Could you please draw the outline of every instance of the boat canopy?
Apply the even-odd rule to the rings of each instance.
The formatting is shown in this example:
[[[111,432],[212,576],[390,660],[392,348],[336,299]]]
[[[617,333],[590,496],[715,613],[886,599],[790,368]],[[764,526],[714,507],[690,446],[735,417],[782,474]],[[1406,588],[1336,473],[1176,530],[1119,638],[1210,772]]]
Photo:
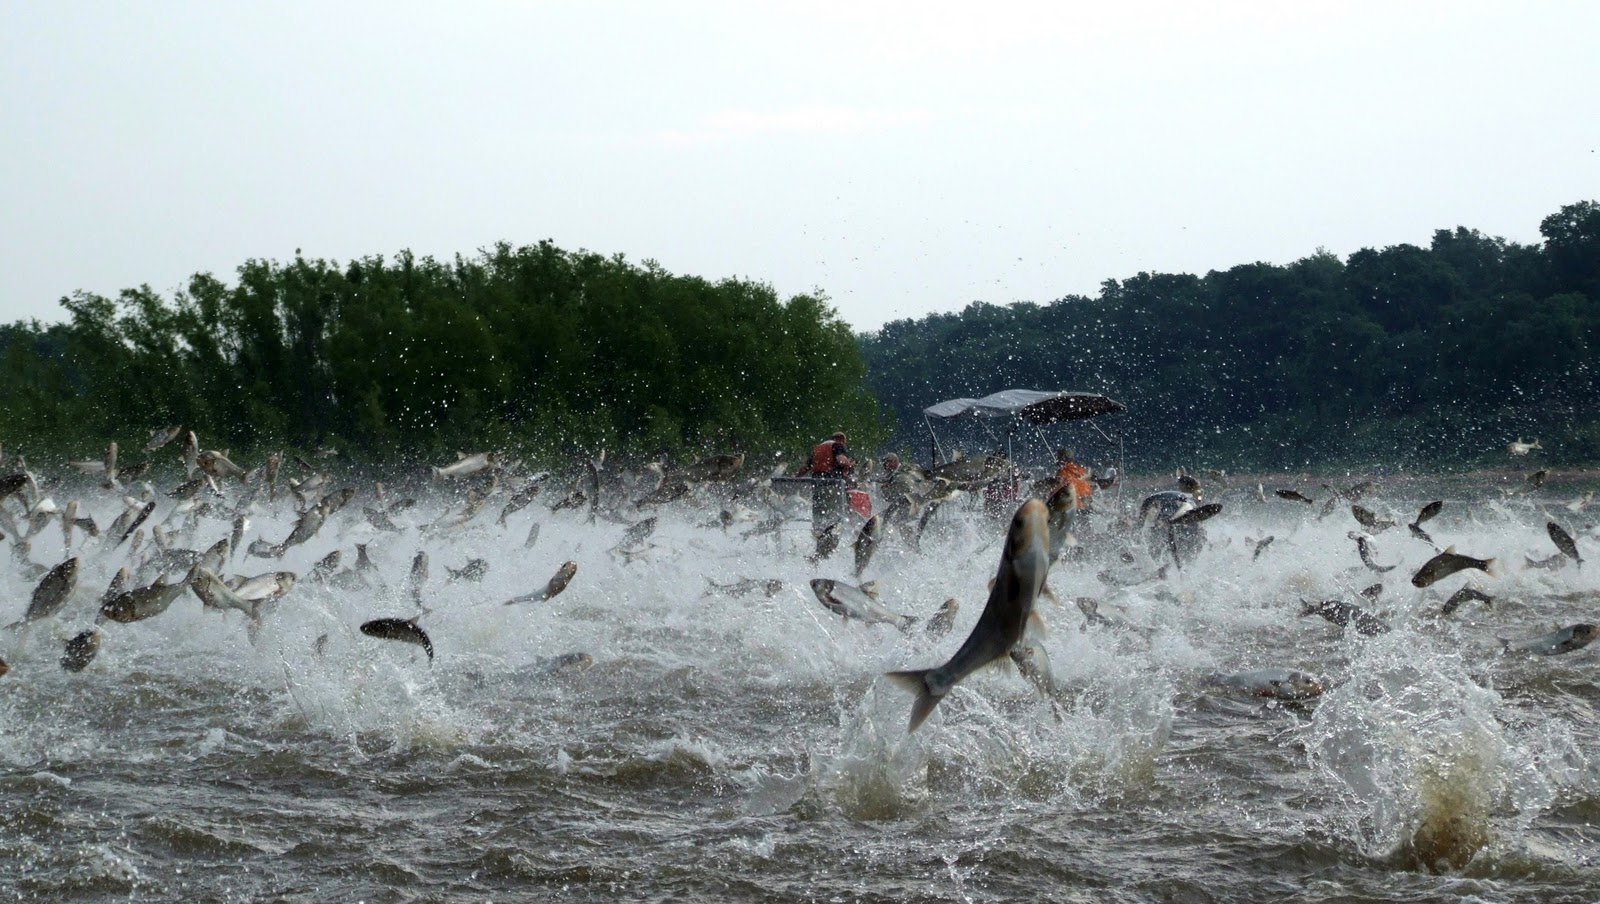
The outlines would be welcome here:
[[[945,401],[924,409],[925,417],[947,419],[968,416],[983,418],[1017,417],[1035,424],[1046,424],[1087,419],[1127,410],[1125,406],[1101,394],[1075,391],[1045,391],[1010,388],[979,399],[962,398]]]

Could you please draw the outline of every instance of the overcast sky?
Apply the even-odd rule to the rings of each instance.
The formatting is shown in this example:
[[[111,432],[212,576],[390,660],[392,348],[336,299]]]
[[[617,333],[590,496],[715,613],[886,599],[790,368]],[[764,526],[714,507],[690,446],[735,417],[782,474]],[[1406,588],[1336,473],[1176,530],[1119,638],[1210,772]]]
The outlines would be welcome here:
[[[785,296],[820,289],[855,328],[986,302],[1046,301],[1144,271],[1193,272],[1406,242],[1427,245],[1433,229],[1464,225],[1520,242],[1539,242],[1538,221],[1563,205],[1600,195],[1600,3],[1245,3],[701,2],[619,3],[209,3],[5,3],[0,23],[0,319],[61,319],[58,298],[78,289],[109,294],[144,282],[167,294],[199,270],[228,279],[246,258],[350,258],[373,253],[466,254],[501,240],[655,259],[671,272],[764,280]]]

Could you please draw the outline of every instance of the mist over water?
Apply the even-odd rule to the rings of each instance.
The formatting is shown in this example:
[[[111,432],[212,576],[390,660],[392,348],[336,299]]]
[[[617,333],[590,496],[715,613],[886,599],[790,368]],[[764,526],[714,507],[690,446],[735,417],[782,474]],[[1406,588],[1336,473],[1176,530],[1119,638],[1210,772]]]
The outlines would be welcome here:
[[[1362,504],[1400,525],[1371,536],[1378,574],[1363,566],[1347,502],[1318,520],[1325,492],[1313,481],[1268,480],[1265,503],[1250,489],[1207,487],[1223,509],[1198,560],[1162,580],[1109,586],[1097,574],[1130,581],[1156,571],[1142,540],[1084,537],[1083,554],[1056,565],[1048,582],[1062,602],[1040,602],[1048,632],[1038,642],[1053,673],[1049,698],[1015,670],[988,668],[963,681],[914,735],[906,731],[912,695],[881,675],[945,662],[978,620],[1006,525],[962,503],[945,507],[919,542],[892,530],[866,570],[889,609],[926,619],[950,596],[962,602],[954,631],[934,638],[846,620],[823,609],[807,583],[822,576],[854,582],[849,537],[831,558],[813,566],[807,505],[777,499],[792,517],[774,534],[742,536],[767,515],[735,507],[739,521],[720,527],[725,502],[702,491],[683,504],[623,514],[623,522],[657,514],[650,550],[629,558],[612,552],[627,527],[584,510],[551,512],[556,482],[503,528],[494,524],[503,496],[459,530],[420,531],[458,501],[424,486],[401,534],[380,534],[359,515],[371,487],[282,560],[249,558],[241,548],[226,575],[290,569],[301,576],[252,639],[241,613],[205,610],[191,593],[158,619],[107,625],[99,657],[80,675],[58,667],[65,638],[89,625],[100,594],[128,552],[78,540],[83,570],[69,608],[54,619],[0,635],[0,891],[25,900],[1591,900],[1600,895],[1600,703],[1594,648],[1563,656],[1502,656],[1498,638],[1525,639],[1595,617],[1600,595],[1592,563],[1552,571],[1523,568],[1555,551],[1545,533],[1546,513],[1577,535],[1580,551],[1600,559],[1595,511],[1569,512],[1562,504],[1587,487],[1557,483],[1505,499],[1495,487],[1472,481],[1382,479]],[[1408,579],[1435,550],[1405,533],[1418,508],[1433,497],[1448,501],[1426,528],[1441,546],[1495,558],[1499,577],[1468,570],[1419,591]],[[1322,698],[1294,704],[1235,693],[1207,682],[1214,673],[1293,667],[1324,678]],[[364,620],[417,615],[406,574],[418,549],[432,560],[421,622],[436,647],[433,665],[419,646],[366,637]],[[337,590],[309,579],[313,563],[338,547],[347,568],[368,542],[380,577],[364,590]],[[1393,629],[1374,638],[1301,614],[1301,601],[1339,598],[1378,613]],[[244,544],[289,533],[295,514],[282,502],[254,513]],[[47,487],[57,500],[80,498],[103,526],[120,510],[108,493],[81,487]],[[2,621],[19,619],[36,581],[4,568]],[[563,594],[548,602],[502,605],[544,585],[566,560],[579,570]],[[1130,512],[1151,485],[1098,495],[1094,521]],[[226,535],[225,518],[203,518],[177,545],[203,549]],[[33,538],[32,559],[45,565],[65,558],[58,524]],[[1093,596],[1120,625],[1085,627],[1073,597]],[[1495,596],[1439,617],[1442,601],[1465,583]],[[480,556],[491,564],[482,582],[450,581],[446,572]],[[710,589],[743,578],[781,581],[738,597]],[[1270,497],[1272,486],[1294,486],[1318,498],[1308,507]],[[553,669],[554,656],[583,652],[593,666]],[[1384,582],[1377,603],[1356,594]],[[533,521],[541,524],[531,549],[523,544]]]

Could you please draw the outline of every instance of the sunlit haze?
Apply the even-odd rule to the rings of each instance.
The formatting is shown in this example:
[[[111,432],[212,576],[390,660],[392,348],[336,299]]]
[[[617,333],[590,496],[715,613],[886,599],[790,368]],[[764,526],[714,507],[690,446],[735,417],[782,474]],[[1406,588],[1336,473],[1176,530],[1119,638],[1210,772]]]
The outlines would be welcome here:
[[[1199,271],[1405,242],[1426,245],[1434,229],[1463,225],[1519,242],[1539,242],[1538,221],[1563,205],[1600,196],[1599,5],[1472,3],[969,4],[534,3],[10,4],[0,15],[0,197],[0,319],[60,319],[59,297],[80,289],[107,294],[144,282],[167,294],[199,270],[229,278],[244,259],[415,253],[449,258],[505,240],[653,259],[672,272],[763,280],[785,295],[820,290],[856,329],[984,302],[1047,301],[1142,271]]]

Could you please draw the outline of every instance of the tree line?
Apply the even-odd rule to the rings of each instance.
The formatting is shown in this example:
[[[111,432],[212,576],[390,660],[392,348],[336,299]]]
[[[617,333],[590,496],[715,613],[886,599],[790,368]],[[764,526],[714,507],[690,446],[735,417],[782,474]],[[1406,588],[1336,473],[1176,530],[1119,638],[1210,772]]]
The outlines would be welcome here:
[[[591,252],[504,244],[446,261],[404,253],[340,263],[314,259],[245,262],[231,284],[203,272],[166,298],[145,285],[108,297],[80,291],[63,300],[66,322],[0,325],[0,446],[48,457],[94,457],[110,438],[136,449],[151,429],[177,423],[196,428],[206,446],[244,451],[329,446],[374,463],[444,459],[483,446],[548,461],[602,451],[640,458],[664,450],[683,456],[719,451],[798,455],[835,428],[850,431],[855,451],[895,448],[928,458],[921,409],[938,401],[1010,388],[1068,388],[1103,392],[1129,406],[1114,422],[1136,470],[1173,466],[1290,469],[1332,465],[1414,467],[1499,462],[1510,439],[1540,437],[1549,465],[1600,462],[1600,204],[1581,201],[1542,220],[1542,245],[1521,245],[1462,227],[1436,231],[1428,248],[1404,244],[1337,257],[1323,250],[1287,265],[1252,263],[1198,275],[1147,273],[1104,283],[1097,297],[1067,296],[1046,304],[972,304],[959,313],[896,321],[857,337],[821,296],[778,297],[770,285],[732,278],[714,282]]]
[[[1130,408],[1113,422],[1125,438],[1129,460],[1143,470],[1184,465],[1295,470],[1330,465],[1409,467],[1503,463],[1508,441],[1538,436],[1546,464],[1600,463],[1600,204],[1588,201],[1563,207],[1541,222],[1542,245],[1521,245],[1462,227],[1437,230],[1428,248],[1406,244],[1358,251],[1343,260],[1323,250],[1287,265],[1253,263],[1198,275],[1150,273],[1105,282],[1098,296],[1000,306],[975,301],[960,312],[892,322],[861,340],[870,389],[898,425],[892,441],[902,449],[927,449],[921,409],[938,401],[1013,387],[1102,391]]]
[[[447,262],[406,253],[339,263],[297,256],[290,262],[248,260],[230,284],[204,272],[167,298],[143,286],[108,297],[80,291],[61,301],[70,318],[61,324],[17,323],[0,328],[0,443],[42,456],[96,457],[109,439],[139,449],[151,430],[174,423],[194,427],[207,447],[244,450],[333,448],[373,463],[448,458],[484,446],[550,461],[599,451],[642,457],[664,450],[683,455],[736,450],[798,454],[835,429],[851,430],[872,444],[884,436],[854,334],[823,298],[808,294],[782,299],[766,284],[736,279],[714,282],[591,252],[568,252],[545,242],[520,248],[504,244]]]

